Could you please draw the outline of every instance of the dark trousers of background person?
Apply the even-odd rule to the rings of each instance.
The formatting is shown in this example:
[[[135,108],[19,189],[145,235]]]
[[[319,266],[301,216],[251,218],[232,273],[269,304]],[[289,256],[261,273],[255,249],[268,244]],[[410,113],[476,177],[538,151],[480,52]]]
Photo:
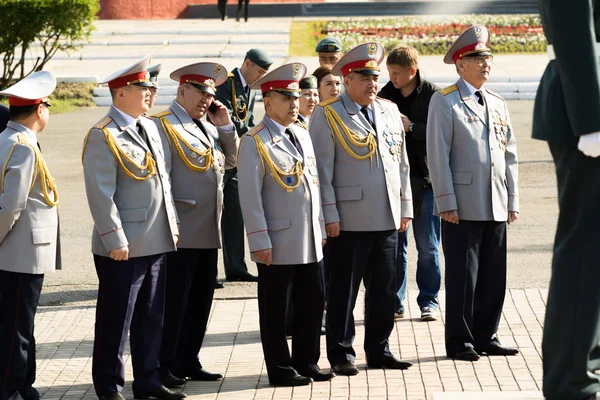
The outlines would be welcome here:
[[[217,271],[218,253],[217,249],[178,249],[178,251],[167,253],[167,277],[164,328],[160,354],[161,370],[170,370],[175,376],[180,377],[186,376],[185,372],[199,363],[198,355],[204,339],[214,294]]]
[[[227,14],[227,0],[218,0],[218,9],[221,16],[222,21],[223,20],[226,18]]]
[[[270,382],[295,376],[296,372],[295,368],[305,369],[317,363],[320,357],[320,332],[324,301],[321,269],[318,263],[314,263],[298,265],[267,265],[258,263],[258,300],[261,337],[265,361]],[[292,357],[290,354],[285,334],[286,324],[286,298],[290,285],[294,307],[292,330]]]
[[[11,272],[0,270],[0,400],[6,400],[18,394],[25,400],[38,400],[40,395],[36,389],[32,387],[36,376],[36,363],[34,329],[34,319],[39,300],[45,274],[28,274]]]
[[[238,183],[237,168],[233,168],[225,171],[224,182],[224,205],[221,222],[223,255],[224,267],[226,276],[230,279],[236,276],[247,272],[247,266],[245,262],[244,226],[240,203],[238,188]]]
[[[484,221],[469,221],[461,219],[457,225],[442,220],[442,241],[445,260],[446,322],[445,338],[447,355],[454,354],[468,348],[489,345],[493,340],[498,328],[504,301],[506,288],[506,222]]]
[[[600,264],[597,256],[600,243],[600,214],[597,209],[600,201],[600,159],[588,157],[578,150],[575,142],[567,144],[549,144],[556,167],[558,190],[559,214],[553,254],[552,273],[549,289],[542,344],[543,366],[543,391],[546,399],[583,399],[600,391],[600,376],[593,372],[600,369]]]
[[[355,324],[353,313],[361,281],[364,280],[365,291],[365,315],[364,319],[365,331],[364,349],[367,358],[372,360],[391,355],[389,348],[389,337],[394,326],[395,278],[398,232],[394,230],[374,232],[359,232],[341,231],[337,238],[328,238],[329,254],[328,264],[329,272],[327,315],[327,346],[328,358],[332,366],[348,361],[355,361],[356,354],[352,346],[355,336]]]
[[[94,255],[94,261],[99,281],[93,355],[92,376],[96,394],[102,397],[122,390],[125,382],[123,355],[129,333],[134,380],[133,391],[153,391],[162,387],[158,373],[159,363],[159,355],[163,324],[165,280],[165,254],[154,255],[132,258],[126,261],[115,261],[107,257]]]
[[[238,5],[236,15],[236,21],[239,21],[241,17],[242,7],[243,4],[244,6],[244,19],[247,23],[248,17],[249,0],[238,0]]]
[[[441,230],[440,217],[434,214],[434,195],[431,186],[418,192],[416,190],[416,180],[411,180],[411,186],[413,190],[413,201],[415,216],[411,223],[418,255],[416,278],[419,294],[417,298],[417,303],[421,309],[428,307],[439,309],[438,296],[441,284],[441,270],[439,256],[439,249]],[[398,246],[398,256],[396,270],[396,312],[404,312],[407,283],[408,257],[407,247],[408,243],[408,230],[399,233]],[[420,198],[417,203],[416,197],[418,193]],[[423,180],[421,179],[420,187],[423,187]]]

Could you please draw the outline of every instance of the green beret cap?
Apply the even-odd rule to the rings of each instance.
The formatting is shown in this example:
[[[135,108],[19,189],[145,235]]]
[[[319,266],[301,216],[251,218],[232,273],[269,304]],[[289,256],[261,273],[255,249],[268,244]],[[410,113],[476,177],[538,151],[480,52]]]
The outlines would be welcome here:
[[[322,52],[326,52],[330,53],[337,52],[342,52],[342,46],[341,42],[338,38],[332,37],[325,37],[318,43],[315,50],[317,53]]]
[[[317,89],[317,80],[315,76],[309,75],[300,80],[299,85],[300,89]]]
[[[246,58],[250,60],[262,68],[268,70],[273,62],[267,53],[260,49],[250,49],[246,54]]]
[[[148,68],[149,80],[154,86],[158,86],[157,85],[158,76],[161,70],[161,65],[163,64],[158,64]]]

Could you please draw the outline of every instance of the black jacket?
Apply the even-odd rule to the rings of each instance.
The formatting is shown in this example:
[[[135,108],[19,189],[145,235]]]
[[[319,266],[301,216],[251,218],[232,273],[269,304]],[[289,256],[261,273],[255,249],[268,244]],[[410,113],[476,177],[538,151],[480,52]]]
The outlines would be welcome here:
[[[380,97],[391,101],[398,105],[399,111],[416,124],[412,132],[406,132],[406,141],[407,153],[411,169],[410,172],[411,177],[425,178],[429,176],[429,173],[426,160],[426,125],[430,100],[434,93],[441,88],[428,81],[421,78],[421,72],[417,71],[416,79],[418,83],[415,92],[415,96],[411,104],[407,109],[403,109],[399,103],[399,99],[403,98],[400,89],[395,89],[391,81],[384,86],[379,93]]]
[[[4,106],[5,105],[0,104],[0,133],[6,129],[7,124],[9,120],[9,111],[8,107]]]

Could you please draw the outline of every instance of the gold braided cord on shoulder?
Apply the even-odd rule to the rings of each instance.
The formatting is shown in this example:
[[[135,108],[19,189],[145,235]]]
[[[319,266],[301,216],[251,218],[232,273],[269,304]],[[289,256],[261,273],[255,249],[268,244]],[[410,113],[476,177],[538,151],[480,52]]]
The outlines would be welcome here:
[[[288,172],[282,170],[275,164],[269,155],[266,147],[261,138],[257,135],[249,137],[253,137],[256,143],[257,151],[263,167],[264,171],[266,163],[272,175],[280,186],[290,193],[299,186],[302,181],[302,177],[304,173],[302,163],[298,160],[293,168]],[[286,177],[296,176],[296,183],[292,185],[288,185],[282,180],[281,176]]]
[[[366,137],[362,137],[351,130],[345,125],[341,118],[330,105],[326,105],[324,108],[326,119],[335,141],[338,140],[342,146],[348,153],[352,157],[359,160],[371,159],[376,152],[377,148],[377,143],[373,132],[370,132]],[[357,153],[348,145],[348,141],[353,145],[359,148],[368,148],[368,152],[363,155]]]
[[[143,181],[147,180],[154,175],[156,175],[156,163],[152,155],[148,152],[146,152],[145,165],[139,165],[126,154],[125,153],[118,144],[113,136],[105,127],[99,128],[95,127],[101,130],[104,134],[109,148],[113,154],[118,165],[122,167],[127,176],[139,181]],[[124,163],[123,158],[141,171],[148,170],[146,176],[140,177],[136,176]],[[82,162],[89,135],[91,133],[91,129],[85,139],[82,154]]]
[[[212,147],[210,147],[204,151],[199,151],[188,143],[171,124],[165,117],[161,117],[160,119],[163,130],[170,139],[183,163],[191,170],[197,172],[203,172],[209,169],[213,164],[214,159],[212,151]],[[203,166],[193,164],[186,155],[181,145],[182,142],[190,151],[197,153],[201,157],[205,157],[205,165]]]
[[[238,108],[237,101],[237,97],[235,87],[235,82],[233,78],[233,74],[228,78],[231,80],[232,88],[232,110],[235,115],[236,118],[242,122],[245,123],[247,118],[247,104],[242,104],[242,106]],[[243,117],[239,116],[243,114]]]
[[[59,202],[59,196],[55,180],[51,175],[43,157],[40,151],[32,143],[20,141],[14,144],[4,165],[2,173],[2,183],[1,188],[4,192],[4,177],[7,165],[14,150],[17,145],[20,144],[28,146],[34,151],[35,156],[35,160],[33,178],[29,190],[31,191],[37,179],[38,173],[40,176],[40,182],[42,189],[42,193],[45,201],[48,206],[53,207],[57,206]],[[51,199],[50,194],[51,191],[53,195]]]

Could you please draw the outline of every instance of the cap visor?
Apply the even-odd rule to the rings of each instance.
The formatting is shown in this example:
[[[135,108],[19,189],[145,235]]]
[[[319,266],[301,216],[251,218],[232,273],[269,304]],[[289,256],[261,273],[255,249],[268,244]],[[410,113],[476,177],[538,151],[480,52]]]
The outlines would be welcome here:
[[[191,84],[197,89],[214,96],[215,95],[215,91],[211,88],[206,86],[198,85],[199,84],[189,83]]]
[[[288,91],[278,90],[278,92],[284,95],[298,98],[301,97],[301,93],[293,91]]]
[[[362,75],[373,75],[378,76],[380,75],[380,71],[374,70],[364,70],[360,71],[354,71],[352,72],[356,72]]]
[[[150,82],[139,82],[132,85],[143,87],[155,87],[155,85]]]

